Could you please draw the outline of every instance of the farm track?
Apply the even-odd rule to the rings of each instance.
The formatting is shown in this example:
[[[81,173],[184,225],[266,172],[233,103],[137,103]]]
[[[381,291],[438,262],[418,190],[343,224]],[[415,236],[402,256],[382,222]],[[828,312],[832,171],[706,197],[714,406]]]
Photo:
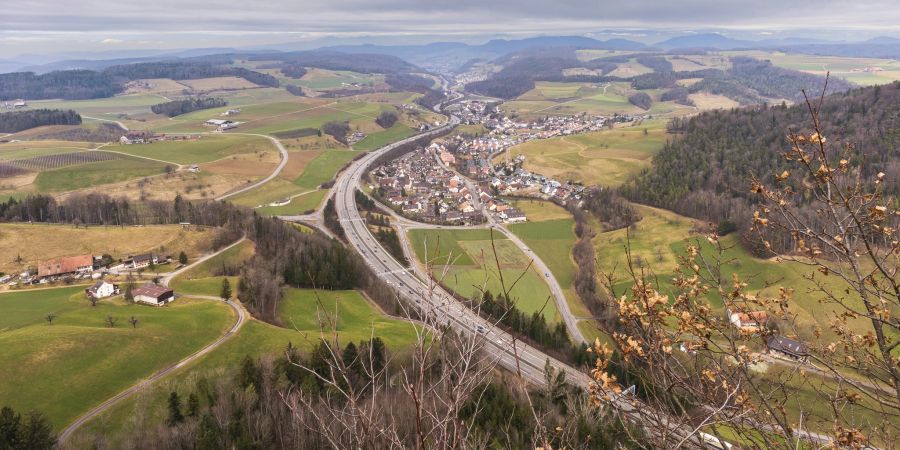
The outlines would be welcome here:
[[[234,324],[222,335],[214,341],[179,361],[158,371],[98,405],[76,419],[59,434],[58,441],[59,445],[63,444],[71,437],[74,432],[84,424],[125,399],[140,391],[154,382],[179,369],[199,359],[219,347],[237,333],[246,322],[249,314],[241,304],[231,300],[226,300],[225,303],[234,311],[236,319]],[[217,251],[199,258],[190,264],[168,273],[160,281],[162,285],[167,286],[173,278],[195,267],[243,242],[246,238],[242,236],[239,240]],[[217,297],[201,295],[189,295],[188,297],[201,299],[223,301]]]

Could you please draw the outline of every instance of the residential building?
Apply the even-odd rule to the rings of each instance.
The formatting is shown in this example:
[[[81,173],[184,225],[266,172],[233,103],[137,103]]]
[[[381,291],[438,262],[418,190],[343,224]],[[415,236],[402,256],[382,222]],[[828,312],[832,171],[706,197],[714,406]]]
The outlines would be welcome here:
[[[93,266],[93,256],[88,254],[57,258],[38,262],[38,277],[42,278],[54,276],[69,275],[81,275],[92,272]]]
[[[119,286],[116,284],[101,280],[96,282],[95,284],[85,290],[86,295],[98,299],[108,297],[119,293]]]
[[[766,342],[768,351],[777,353],[799,361],[806,361],[809,355],[807,346],[802,342],[784,337],[785,336],[775,334],[766,337]]]

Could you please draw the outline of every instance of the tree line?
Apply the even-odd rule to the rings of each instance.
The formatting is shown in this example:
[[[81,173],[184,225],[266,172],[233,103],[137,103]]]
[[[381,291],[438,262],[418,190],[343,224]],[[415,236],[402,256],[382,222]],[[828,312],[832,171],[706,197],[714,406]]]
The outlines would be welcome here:
[[[17,111],[0,113],[0,132],[8,133],[12,133],[40,126],[49,125],[79,125],[83,122],[81,116],[76,112],[72,110],[46,109],[32,109],[34,110]]]
[[[123,92],[128,81],[153,78],[169,78],[179,80],[229,76],[240,77],[260,86],[279,87],[279,81],[273,76],[243,68],[225,66],[233,61],[225,59],[207,62],[199,60],[195,61],[160,62],[140,63],[111,66],[101,71],[83,70],[66,70],[37,75],[31,72],[23,72],[0,74],[0,100],[5,100],[21,98],[28,99],[55,99],[74,100],[110,97]]]
[[[173,117],[195,111],[205,109],[215,108],[227,106],[228,102],[221,98],[201,97],[188,99],[171,101],[151,106],[151,111],[156,114],[161,114],[169,117]]]

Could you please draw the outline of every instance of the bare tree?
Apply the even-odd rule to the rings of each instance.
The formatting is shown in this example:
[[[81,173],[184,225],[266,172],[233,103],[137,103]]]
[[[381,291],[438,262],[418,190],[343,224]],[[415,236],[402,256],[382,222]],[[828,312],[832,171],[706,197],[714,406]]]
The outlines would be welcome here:
[[[136,327],[139,321],[135,316],[131,316],[128,321],[132,325],[133,329],[136,329]]]
[[[45,319],[48,323],[48,325],[52,325],[53,320],[56,318],[56,314],[54,313],[48,313],[45,317]]]
[[[107,315],[105,319],[105,322],[108,328],[114,328],[118,319],[118,318],[108,315]]]

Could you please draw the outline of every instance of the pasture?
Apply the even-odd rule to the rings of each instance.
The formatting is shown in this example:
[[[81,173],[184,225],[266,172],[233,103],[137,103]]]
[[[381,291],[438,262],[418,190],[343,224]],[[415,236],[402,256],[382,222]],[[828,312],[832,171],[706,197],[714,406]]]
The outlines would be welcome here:
[[[502,234],[494,232],[492,246],[492,234],[490,229],[452,230],[430,229],[414,229],[409,231],[409,237],[418,260],[429,267],[434,277],[459,294],[466,297],[480,296],[487,289],[496,295],[506,289],[515,301],[519,309],[529,314],[540,310],[549,322],[556,320],[557,311],[549,289],[541,274],[531,266],[529,258]]]
[[[272,152],[276,154],[276,161],[278,151],[267,138],[255,136],[224,134],[217,135],[205,135],[197,139],[164,141],[147,144],[121,145],[108,147],[112,150],[136,156],[151,158],[181,164],[198,164],[217,160],[236,154],[248,153],[253,154]]]
[[[513,100],[503,103],[499,108],[507,114],[514,114],[524,118],[536,118],[549,115],[575,115],[585,113],[591,115],[632,114],[643,114],[645,111],[629,103],[628,96],[636,92],[628,82],[594,83],[560,82],[546,82],[538,81],[535,88]],[[655,102],[649,112],[653,114],[667,114],[687,109],[688,107],[670,102]],[[651,91],[642,91],[651,95],[654,99],[658,99],[659,92]]]
[[[238,276],[234,275],[238,272],[242,263],[252,257],[255,251],[253,241],[245,240],[239,244],[207,260],[188,271],[174,278],[171,283],[172,288],[177,292],[189,295],[207,295],[218,296],[221,292],[223,273],[228,273],[233,292],[236,292]]]
[[[275,206],[265,206],[258,209],[258,213],[266,215],[292,215],[303,214],[308,211],[317,209],[320,205],[330,190],[325,189],[319,189],[296,195],[287,205]]]
[[[163,173],[166,165],[160,162],[131,157],[123,157],[119,158],[87,164],[78,164],[40,172],[35,179],[34,186],[36,192],[45,193],[58,193],[135,179]]]
[[[18,410],[36,409],[46,414],[55,427],[60,427],[92,407],[154,372],[190,354],[216,338],[230,325],[233,319],[230,309],[221,303],[181,298],[167,307],[158,308],[129,304],[120,299],[103,300],[93,307],[84,298],[83,287],[0,294],[0,322],[5,330],[0,335],[0,376],[5,380],[0,386],[0,396],[6,404]],[[118,319],[114,328],[105,324],[107,316]],[[50,313],[56,315],[51,325],[44,319]],[[135,328],[127,321],[134,316],[138,321]]]
[[[777,66],[801,71],[823,76],[830,71],[831,76],[838,77],[863,86],[867,85],[886,84],[900,79],[900,61],[892,59],[809,55],[803,54],[794,54],[772,51],[734,51],[732,52],[722,52],[722,54],[732,56],[748,56],[763,60],[768,60]]]
[[[137,227],[94,226],[78,228],[68,225],[28,224],[0,224],[0,248],[4,248],[4,254],[0,259],[0,271],[11,273],[36,265],[38,261],[58,257],[89,253],[93,255],[109,254],[115,258],[124,258],[130,255],[153,251],[166,255],[170,254],[177,258],[178,254],[183,250],[191,259],[200,256],[207,251],[215,230],[209,229],[200,231],[186,230],[176,225],[156,225]]]
[[[511,156],[525,155],[524,167],[528,170],[562,180],[580,181],[587,185],[597,185],[614,186],[621,184],[650,164],[651,159],[663,146],[667,138],[664,121],[646,121],[639,125],[542,140],[535,140],[518,145],[507,150]],[[505,156],[501,153],[494,160],[502,160]]]
[[[196,390],[197,381],[203,378],[212,380],[224,376],[232,376],[238,372],[240,362],[245,357],[280,357],[289,342],[305,351],[318,343],[321,338],[332,339],[333,334],[321,335],[318,317],[326,311],[333,316],[337,306],[338,337],[341,344],[370,339],[374,335],[382,338],[393,355],[401,355],[415,340],[414,330],[408,322],[386,316],[356,291],[316,291],[301,289],[288,289],[279,310],[282,327],[251,319],[234,337],[196,362],[155,383],[141,393],[122,402],[89,423],[73,439],[73,443],[83,442],[87,433],[103,433],[113,444],[119,436],[163,422],[166,416],[166,401],[170,392],[176,391],[184,398]]]
[[[575,262],[572,258],[572,250],[576,241],[576,237],[574,233],[574,221],[569,213],[565,209],[550,202],[523,200],[515,200],[513,205],[523,210],[528,218],[528,222],[508,225],[507,228],[526,243],[531,250],[545,263],[564,291],[566,299],[573,314],[579,317],[591,316],[587,309],[582,303],[574,289],[574,285],[576,270]]]
[[[617,269],[616,295],[622,295],[632,286],[625,271],[628,262],[625,252],[626,244],[630,247],[633,263],[636,268],[647,271],[661,293],[672,296],[675,292],[670,280],[680,256],[684,256],[689,242],[697,244],[707,261],[711,261],[715,253],[714,247],[706,240],[705,236],[692,233],[694,220],[665,210],[639,206],[643,219],[632,228],[598,233],[594,240],[598,272],[608,272]],[[791,262],[780,262],[755,258],[740,246],[738,236],[729,235],[719,239],[724,247],[722,272],[723,278],[730,287],[731,273],[737,274],[747,285],[748,291],[762,295],[777,296],[780,286],[794,289],[795,293],[789,308],[796,314],[795,325],[802,339],[811,339],[814,328],[821,327],[823,336],[829,336],[829,314],[823,313],[833,310],[833,306],[821,303],[823,296],[820,292],[816,292],[814,283],[807,279],[813,270],[799,263]],[[843,291],[842,285],[834,276],[816,278],[827,288],[835,292]],[[712,293],[706,297],[716,311],[722,312],[722,299]],[[850,327],[854,326],[855,319],[849,319]]]

